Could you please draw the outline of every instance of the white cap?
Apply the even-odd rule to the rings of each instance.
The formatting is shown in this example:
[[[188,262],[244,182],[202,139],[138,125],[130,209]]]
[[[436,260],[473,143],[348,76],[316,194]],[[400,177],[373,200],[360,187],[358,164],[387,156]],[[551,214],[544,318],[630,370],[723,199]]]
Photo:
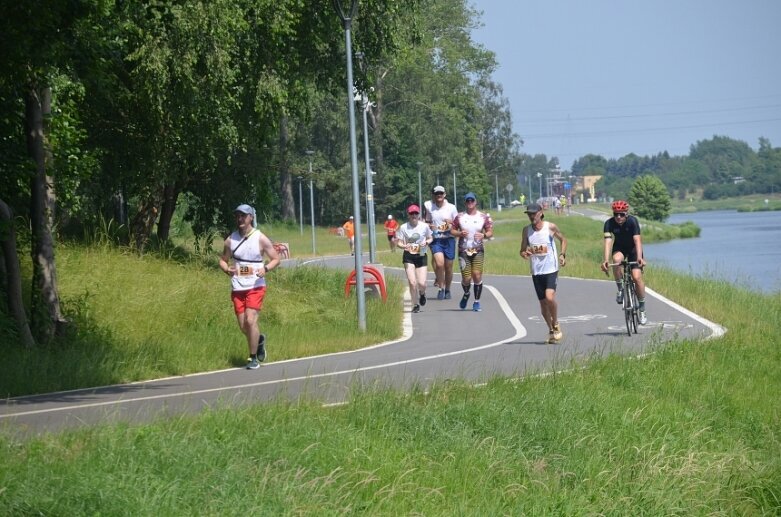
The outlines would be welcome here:
[[[390,213],[387,217],[388,221],[389,220],[393,219],[393,217]]]

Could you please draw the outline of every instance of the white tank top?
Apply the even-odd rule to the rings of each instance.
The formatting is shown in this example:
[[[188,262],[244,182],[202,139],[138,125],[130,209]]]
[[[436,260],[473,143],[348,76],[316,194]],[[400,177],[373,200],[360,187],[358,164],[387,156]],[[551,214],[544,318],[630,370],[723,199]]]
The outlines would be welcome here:
[[[265,286],[266,284],[265,277],[257,277],[257,271],[263,268],[263,253],[260,247],[260,239],[262,234],[258,229],[253,229],[253,231],[245,238],[240,235],[238,231],[232,233],[230,237],[230,243],[231,255],[233,259],[236,270],[236,274],[231,277],[232,287],[232,291],[243,291]]]
[[[554,237],[552,233],[549,229],[549,223],[544,221],[540,230],[535,231],[532,225],[528,226],[528,242],[532,252],[530,259],[531,275],[539,275],[552,273],[558,271],[558,258]]]

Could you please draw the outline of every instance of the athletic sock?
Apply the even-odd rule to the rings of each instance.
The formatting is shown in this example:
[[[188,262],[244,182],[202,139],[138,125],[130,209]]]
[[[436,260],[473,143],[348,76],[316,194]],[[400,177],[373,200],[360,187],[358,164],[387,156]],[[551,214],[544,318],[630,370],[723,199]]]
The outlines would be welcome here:
[[[638,297],[638,300],[639,310],[644,311],[645,309],[645,299],[639,299]]]
[[[462,287],[464,291],[464,294],[467,295],[469,294],[471,284],[463,285],[462,283]]]
[[[475,300],[479,300],[481,296],[483,286],[482,282],[479,284],[474,284],[474,292]]]
[[[621,280],[617,280],[619,281],[616,281],[617,288],[619,291],[622,290],[623,286],[623,281]]]

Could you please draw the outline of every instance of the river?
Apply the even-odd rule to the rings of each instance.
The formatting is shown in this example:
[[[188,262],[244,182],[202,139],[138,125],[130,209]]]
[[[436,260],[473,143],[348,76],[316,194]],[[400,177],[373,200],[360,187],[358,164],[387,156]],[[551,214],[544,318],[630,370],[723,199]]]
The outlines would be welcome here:
[[[701,228],[700,238],[684,239],[644,245],[644,255],[651,264],[657,263],[689,274],[733,282],[752,290],[769,293],[781,292],[781,211],[746,212],[728,211],[705,211],[692,213],[674,214],[665,222],[673,224],[691,221]]]

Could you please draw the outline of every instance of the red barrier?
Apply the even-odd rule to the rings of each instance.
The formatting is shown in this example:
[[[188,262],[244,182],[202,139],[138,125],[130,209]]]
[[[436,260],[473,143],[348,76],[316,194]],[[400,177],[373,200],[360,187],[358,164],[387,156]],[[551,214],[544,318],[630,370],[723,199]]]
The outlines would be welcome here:
[[[387,295],[386,286],[382,274],[375,268],[371,266],[363,266],[364,278],[364,285],[377,285],[379,288],[381,296],[384,302],[387,300]],[[345,286],[345,297],[349,296],[352,286],[357,285],[356,276],[356,271],[353,269],[347,278]]]

